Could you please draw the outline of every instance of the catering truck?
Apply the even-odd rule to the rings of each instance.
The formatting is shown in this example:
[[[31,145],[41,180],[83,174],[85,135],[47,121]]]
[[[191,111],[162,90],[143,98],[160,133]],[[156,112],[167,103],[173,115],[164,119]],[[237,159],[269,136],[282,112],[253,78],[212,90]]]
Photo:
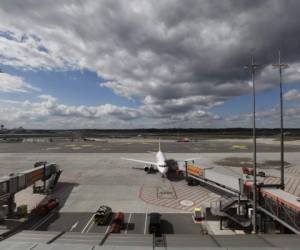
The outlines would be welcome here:
[[[205,184],[210,185],[231,193],[237,193],[243,194],[243,175],[224,167],[219,166],[217,167],[203,167],[193,164],[186,164],[186,179],[189,185],[198,184]]]

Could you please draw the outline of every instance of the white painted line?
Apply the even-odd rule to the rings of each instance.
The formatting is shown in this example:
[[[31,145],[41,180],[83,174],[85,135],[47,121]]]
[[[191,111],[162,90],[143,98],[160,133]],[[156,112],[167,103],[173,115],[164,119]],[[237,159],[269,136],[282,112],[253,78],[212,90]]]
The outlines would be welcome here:
[[[145,221],[144,232],[144,236],[146,234],[147,230],[147,221],[148,215],[148,211],[146,211],[145,217]],[[148,209],[147,208],[147,210],[148,210]]]
[[[53,216],[54,216],[54,213],[50,213],[47,217],[42,220],[38,222],[33,226],[32,230],[36,230],[38,228]]]
[[[33,250],[38,244],[39,243],[35,243],[34,245],[29,248],[29,250]]]
[[[132,213],[130,213],[127,223],[127,225],[124,233],[127,234],[128,228],[132,215]]]
[[[86,231],[84,232],[87,233],[91,230],[92,226],[93,228],[94,223],[90,223],[90,224]]]
[[[80,221],[76,221],[72,226],[70,230],[71,233],[77,226],[79,222]]]
[[[81,232],[82,233],[84,233],[87,228],[92,221],[94,217],[95,214],[93,214],[88,222]]]
[[[113,215],[108,226],[105,232],[105,235],[108,233],[112,222],[114,218],[114,217]]]

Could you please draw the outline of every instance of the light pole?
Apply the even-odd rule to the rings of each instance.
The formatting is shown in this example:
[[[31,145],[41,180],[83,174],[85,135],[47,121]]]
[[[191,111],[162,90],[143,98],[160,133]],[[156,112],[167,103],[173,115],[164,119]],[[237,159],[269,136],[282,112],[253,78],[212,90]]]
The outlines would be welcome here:
[[[252,77],[252,81],[253,107],[253,224],[254,232],[257,233],[257,185],[256,178],[257,172],[256,167],[257,169],[256,158],[256,104],[255,85],[255,70],[260,66],[254,63],[254,61],[253,56],[251,56],[251,60],[249,65],[243,66],[247,69],[249,69]]]
[[[282,70],[288,67],[288,65],[286,64],[281,63],[281,58],[280,49],[278,52],[278,64],[273,64],[273,67],[277,69],[278,67],[279,71],[279,77],[280,95],[280,125],[281,127],[280,131],[281,137],[281,189],[283,189],[283,191],[285,186],[284,181],[284,140],[283,121],[283,104],[282,85]]]

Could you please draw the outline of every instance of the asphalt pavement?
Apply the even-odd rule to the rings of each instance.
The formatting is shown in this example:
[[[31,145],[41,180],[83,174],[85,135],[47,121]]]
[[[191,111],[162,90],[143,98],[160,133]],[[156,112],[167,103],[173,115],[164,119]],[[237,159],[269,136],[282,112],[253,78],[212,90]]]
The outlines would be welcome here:
[[[16,142],[6,143],[4,142],[0,143],[0,153],[146,153],[156,151],[158,150],[158,143],[154,141],[149,142],[140,140],[140,141],[131,140],[125,141],[116,141],[112,140],[110,141],[77,141],[71,142],[67,141],[63,142]],[[196,142],[185,142],[187,143],[172,141],[161,141],[162,151],[169,153],[209,153],[222,152],[226,153],[235,152],[252,152],[253,147],[251,142],[242,140],[236,141],[201,140]],[[257,143],[257,148],[258,152],[280,152],[280,147],[279,143],[271,144],[261,143]],[[300,152],[300,145],[285,145],[285,152]]]
[[[65,213],[53,212],[51,213],[24,229],[29,230],[36,231],[79,232],[84,234],[89,233],[95,233],[104,234],[108,232],[113,218],[113,216],[110,217],[105,225],[96,225],[93,220],[94,213]],[[201,234],[201,225],[193,223],[192,214],[187,213],[183,214],[169,213],[161,213],[161,227],[164,234]],[[125,217],[122,229],[120,234],[149,234],[149,213],[125,213]]]

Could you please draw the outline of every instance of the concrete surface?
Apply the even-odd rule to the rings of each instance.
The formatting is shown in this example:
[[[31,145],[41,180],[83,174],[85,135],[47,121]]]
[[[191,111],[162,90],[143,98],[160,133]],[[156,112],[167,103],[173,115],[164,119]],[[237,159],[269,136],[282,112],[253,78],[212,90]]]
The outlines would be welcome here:
[[[74,213],[54,212],[42,219],[42,223],[38,222],[25,228],[26,230],[47,231],[51,232],[54,231],[59,232],[63,231],[70,232],[78,232],[84,234],[93,233],[104,234],[108,232],[112,219],[111,217],[105,225],[96,225],[93,221],[93,213]],[[188,213],[184,213],[180,214],[176,213],[163,213],[161,216],[161,229],[164,234],[193,234],[200,235],[202,232],[202,225],[193,223],[192,215]],[[142,234],[144,235],[149,234],[149,214],[145,213],[126,213],[123,227],[120,234]]]
[[[214,194],[202,187],[191,187],[187,186],[184,180],[171,181],[166,179],[162,179],[159,174],[148,174],[142,170],[132,168],[135,167],[144,167],[137,163],[121,160],[120,157],[130,156],[127,154],[48,154],[0,154],[0,165],[2,173],[16,172],[21,170],[30,168],[35,161],[41,160],[45,160],[58,163],[63,170],[60,181],[53,195],[59,198],[62,206],[61,212],[94,212],[102,203],[110,206],[115,210],[126,212],[142,213],[155,211],[164,213],[185,212],[190,212],[197,206],[206,204],[218,198]],[[16,194],[16,200],[18,204],[28,204],[30,208],[35,206],[39,200],[36,194],[31,200],[32,189],[30,188]],[[174,192],[173,197],[158,197],[157,192],[166,185],[171,185]],[[132,154],[131,157],[150,160],[155,156],[152,154]],[[185,207],[179,204],[182,199],[191,199],[194,203],[192,207]],[[151,199],[153,195],[156,199]],[[188,157],[192,155],[185,155]]]
[[[42,142],[12,142],[8,143],[4,142],[0,142],[0,153],[126,153],[145,153],[159,150],[158,149],[158,140],[128,139],[106,139],[108,140],[96,141],[64,141]],[[248,139],[243,139],[223,140],[200,140],[196,142],[179,143],[173,140],[162,140],[162,147],[163,151],[173,153],[196,153],[200,152],[204,153],[225,152],[252,152],[252,140]],[[263,139],[259,138],[257,142],[257,150],[260,152],[279,152],[281,142],[269,139]],[[286,152],[300,152],[300,141],[292,141],[290,142],[286,142]]]
[[[97,249],[121,249],[125,250],[144,249],[194,249],[209,249],[213,250],[218,249],[230,250],[241,249],[286,249],[299,249],[300,240],[299,236],[295,235],[236,235],[232,236],[228,235],[217,236],[209,235],[167,235],[165,237],[165,247],[153,247],[153,240],[151,235],[136,235],[112,234],[108,236],[103,246],[99,246],[104,234],[91,234],[71,233],[67,232],[59,236],[59,232],[53,233],[50,237],[42,232],[23,231],[6,240],[0,242],[0,249],[13,249],[17,250],[42,249],[52,250],[65,249],[90,249],[88,250]],[[53,243],[47,244],[46,243],[49,239],[54,239]]]
[[[94,212],[102,203],[110,206],[115,210],[131,213],[159,212],[165,213],[192,212],[193,208],[202,205],[208,205],[219,197],[205,188],[200,186],[192,187],[187,186],[184,180],[169,180],[163,179],[157,174],[148,174],[141,170],[133,168],[142,167],[139,163],[124,161],[119,158],[124,157],[128,157],[149,160],[153,160],[154,153],[142,154],[115,154],[111,153],[103,154],[94,154],[79,153],[75,154],[65,153],[53,153],[39,154],[35,153],[17,154],[6,154],[2,153],[0,156],[0,174],[5,174],[31,168],[33,163],[39,160],[45,160],[49,162],[55,162],[59,164],[63,171],[60,181],[53,195],[60,198],[62,207],[60,212]],[[287,190],[296,195],[300,195],[300,155],[297,153],[286,153],[286,160],[290,162],[291,166],[286,169],[286,178]],[[213,166],[217,167],[214,162],[219,159],[236,156],[243,157],[252,157],[248,152],[243,154],[223,153],[214,154],[206,153],[204,154],[167,154],[167,157],[178,159],[190,158],[202,156],[202,160],[197,160],[195,164]],[[28,204],[30,209],[33,207],[45,197],[40,195],[32,195],[32,189],[29,188],[17,194],[16,198],[17,204]],[[168,199],[164,199],[158,196],[157,190],[161,187],[167,186],[165,184],[173,186],[174,195]],[[264,169],[268,177],[268,182],[274,182],[279,181],[279,169]],[[269,159],[279,159],[279,154],[275,153],[260,153],[258,156],[258,161]],[[183,200],[190,200],[195,204],[190,207],[185,207],[179,204]],[[241,168],[231,167],[233,171],[241,172]]]
[[[141,234],[147,231],[147,214],[154,212],[162,213],[170,223],[168,229],[173,228],[174,232],[182,234],[186,232],[193,233],[193,224],[189,221],[194,208],[200,206],[209,206],[210,202],[218,200],[219,196],[203,187],[197,186],[188,187],[183,179],[163,179],[157,174],[148,174],[138,168],[145,167],[138,163],[121,160],[122,157],[127,157],[145,160],[153,161],[155,156],[152,151],[157,150],[157,145],[154,141],[146,142],[115,141],[110,143],[100,142],[91,142],[96,144],[102,143],[99,153],[83,153],[85,149],[91,150],[90,146],[77,149],[79,153],[65,153],[61,148],[56,154],[49,150],[44,151],[46,143],[31,143],[35,148],[28,147],[23,143],[0,143],[0,152],[3,152],[4,144],[8,146],[8,151],[13,149],[17,152],[23,149],[22,153],[0,153],[0,175],[6,175],[31,168],[35,162],[43,160],[56,163],[64,170],[58,185],[53,194],[60,199],[61,205],[59,213],[51,214],[42,220],[35,223],[30,229],[39,230],[62,230],[70,231],[75,224],[74,232],[104,233],[108,227],[95,227],[91,221],[92,213],[96,211],[99,206],[103,204],[110,206],[115,211],[121,211],[126,213],[125,221],[128,222],[127,234]],[[232,149],[232,145],[238,145],[236,141],[205,142],[180,144],[182,143],[163,142],[162,147],[168,158],[179,160],[201,157],[194,163],[203,166],[219,166],[215,163],[225,158],[240,157],[252,157],[252,152],[248,152],[251,143],[246,141],[244,143],[248,149]],[[299,145],[292,145],[290,150],[295,152],[287,152],[284,159],[290,163],[286,171],[286,190],[300,197],[300,164]],[[28,204],[29,210],[48,197],[44,195],[32,194],[32,187],[16,194],[16,204]],[[262,170],[267,173],[267,182],[272,183],[279,181],[279,170],[275,167]],[[280,154],[272,152],[260,152],[257,156],[258,162],[269,160],[279,160]],[[264,145],[266,151],[278,150],[277,146],[269,142]],[[200,151],[201,147],[214,148],[216,153],[202,153],[209,151]],[[108,143],[112,151],[122,151],[122,153],[111,153],[109,149],[104,154],[103,147],[108,148]],[[232,170],[240,173],[241,169],[237,167],[226,166]],[[188,200],[191,206],[183,206],[181,200]],[[71,148],[76,146],[64,143],[62,147]],[[196,151],[201,153],[176,153],[177,151],[184,152],[192,152]],[[160,195],[166,190],[169,195]],[[140,150],[144,153],[133,153]],[[217,229],[217,224],[211,226]],[[37,150],[37,153],[28,153]],[[69,151],[74,152],[75,148]]]

